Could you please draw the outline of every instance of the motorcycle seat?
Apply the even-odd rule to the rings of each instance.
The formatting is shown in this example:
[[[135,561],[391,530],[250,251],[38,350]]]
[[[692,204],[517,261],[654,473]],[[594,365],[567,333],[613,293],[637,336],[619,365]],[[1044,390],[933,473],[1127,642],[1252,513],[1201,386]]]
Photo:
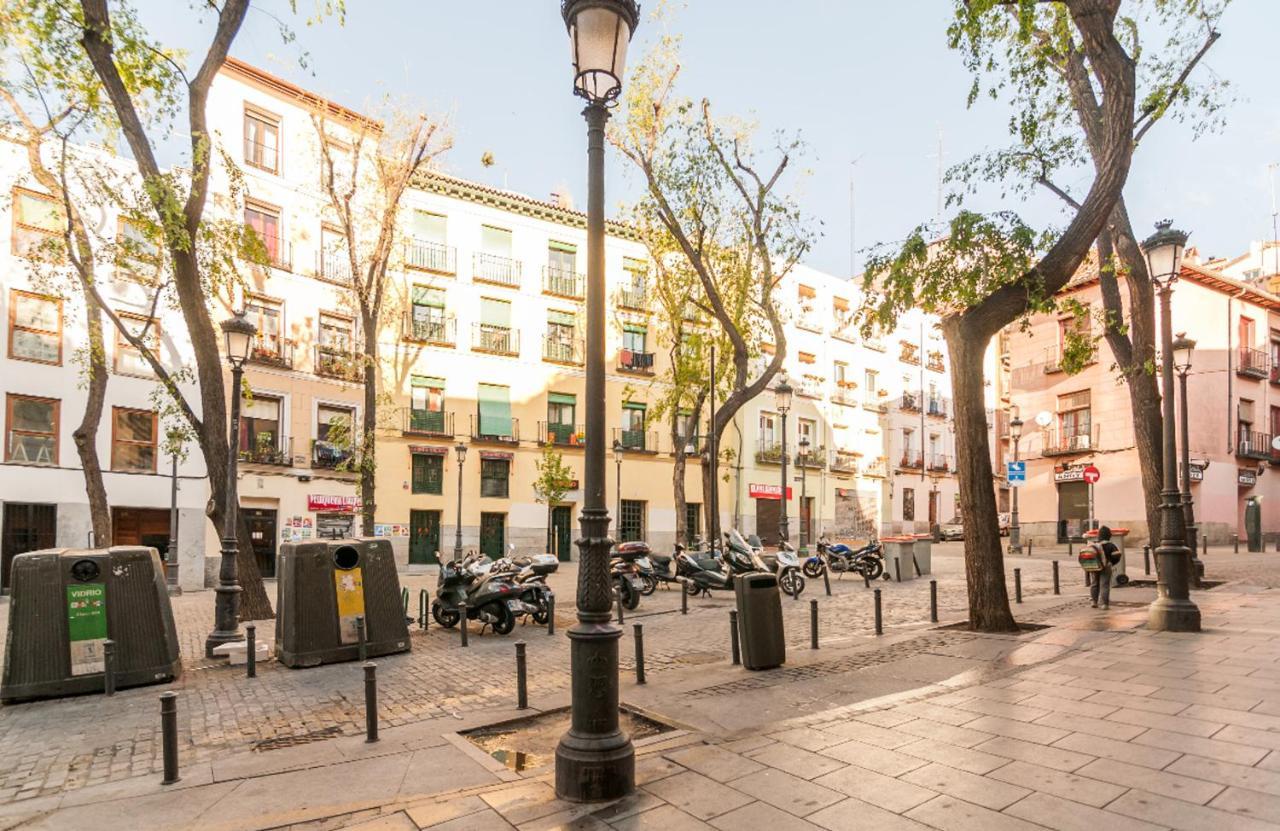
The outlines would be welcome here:
[[[671,556],[655,554],[649,554],[650,558],[656,565],[666,565],[670,564],[673,558]]]
[[[703,570],[708,571],[720,571],[720,562],[713,558],[694,558],[694,562]]]
[[[558,562],[542,563],[544,562],[535,562],[527,567],[536,575],[544,576],[555,573],[558,569]]]

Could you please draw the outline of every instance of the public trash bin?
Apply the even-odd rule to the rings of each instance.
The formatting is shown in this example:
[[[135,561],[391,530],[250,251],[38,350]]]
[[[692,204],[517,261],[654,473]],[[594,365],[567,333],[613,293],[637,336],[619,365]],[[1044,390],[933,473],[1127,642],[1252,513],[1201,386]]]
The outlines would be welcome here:
[[[914,559],[915,553],[915,545],[917,541],[914,535],[902,535],[904,536],[886,537],[881,539],[885,561],[885,572],[890,579],[905,581],[916,579]],[[921,563],[922,573],[925,565]]]
[[[760,670],[774,668],[785,663],[785,642],[780,593],[776,576],[765,572],[752,572],[735,578],[735,590],[742,665],[748,670]]]
[[[363,619],[367,658],[410,650],[410,643],[392,547],[389,539],[343,539],[281,544],[277,562],[276,657],[285,666],[297,668],[359,659],[358,617]]]
[[[1251,553],[1256,553],[1264,551],[1261,524],[1261,500],[1255,496],[1249,496],[1245,504],[1244,519],[1247,538],[1247,550]]]
[[[112,677],[117,688],[167,682],[181,676],[181,661],[176,630],[162,562],[154,547],[118,546],[104,549],[50,549],[17,555],[12,562],[8,626],[0,699],[7,704],[18,701],[103,691],[106,685],[105,642],[113,642]]]

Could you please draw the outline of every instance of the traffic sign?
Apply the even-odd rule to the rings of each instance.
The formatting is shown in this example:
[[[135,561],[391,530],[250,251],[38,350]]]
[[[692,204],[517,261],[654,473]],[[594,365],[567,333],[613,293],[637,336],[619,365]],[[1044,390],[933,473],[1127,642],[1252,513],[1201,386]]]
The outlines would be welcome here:
[[[1012,487],[1024,486],[1026,482],[1026,461],[1007,461],[1006,477],[1008,484]]]
[[[1095,465],[1087,465],[1083,471],[1083,477],[1086,482],[1090,484],[1094,484],[1100,480],[1100,471]]]

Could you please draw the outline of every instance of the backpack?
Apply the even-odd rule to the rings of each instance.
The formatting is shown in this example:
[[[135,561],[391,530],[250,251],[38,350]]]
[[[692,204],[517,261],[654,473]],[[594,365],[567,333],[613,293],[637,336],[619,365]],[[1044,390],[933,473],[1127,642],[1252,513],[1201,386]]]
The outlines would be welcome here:
[[[1105,556],[1100,546],[1096,542],[1083,547],[1078,556],[1078,560],[1081,567],[1085,572],[1098,572],[1104,569]]]

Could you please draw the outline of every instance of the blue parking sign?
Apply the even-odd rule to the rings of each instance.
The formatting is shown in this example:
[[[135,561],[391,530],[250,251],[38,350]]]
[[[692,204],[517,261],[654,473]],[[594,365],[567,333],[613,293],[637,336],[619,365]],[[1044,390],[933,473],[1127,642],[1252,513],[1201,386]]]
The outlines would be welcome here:
[[[1010,486],[1020,486],[1026,484],[1026,461],[1008,461],[1006,475],[1007,481]]]

